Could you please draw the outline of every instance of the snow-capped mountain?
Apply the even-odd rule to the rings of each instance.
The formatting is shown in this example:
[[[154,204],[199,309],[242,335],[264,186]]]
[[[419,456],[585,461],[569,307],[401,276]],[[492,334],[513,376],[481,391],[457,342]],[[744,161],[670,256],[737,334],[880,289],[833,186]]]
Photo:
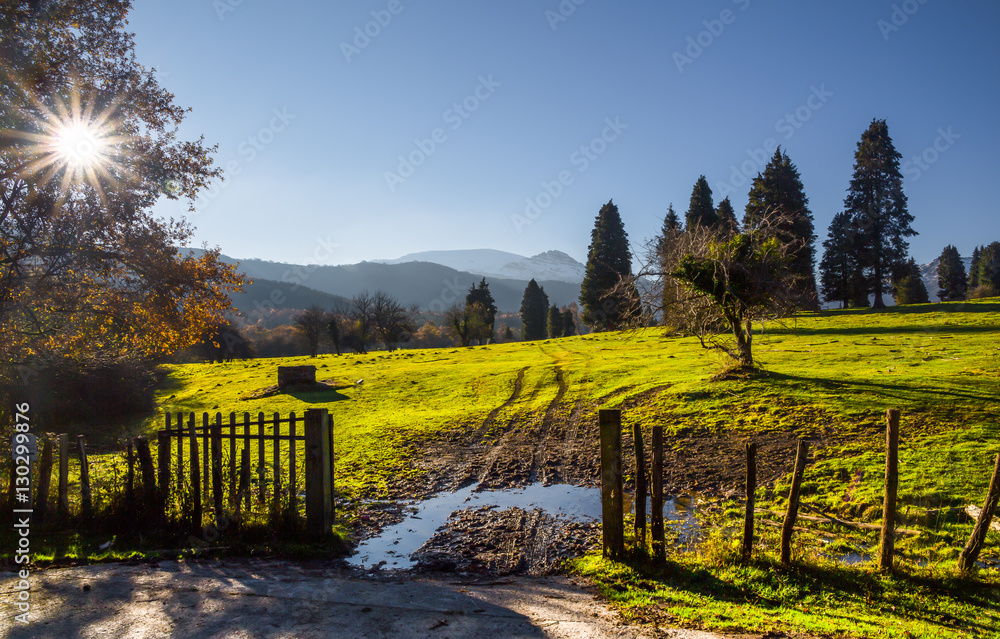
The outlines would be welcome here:
[[[410,254],[391,260],[376,260],[380,263],[397,264],[412,262],[430,262],[490,278],[528,280],[533,278],[539,281],[557,281],[578,284],[582,282],[586,266],[563,252],[552,250],[531,257],[490,249],[430,251]]]
[[[497,276],[512,279],[522,279],[551,280],[575,283],[582,283],[586,269],[585,265],[577,261],[563,252],[552,250],[541,253],[530,258],[524,258],[506,264],[497,272]]]

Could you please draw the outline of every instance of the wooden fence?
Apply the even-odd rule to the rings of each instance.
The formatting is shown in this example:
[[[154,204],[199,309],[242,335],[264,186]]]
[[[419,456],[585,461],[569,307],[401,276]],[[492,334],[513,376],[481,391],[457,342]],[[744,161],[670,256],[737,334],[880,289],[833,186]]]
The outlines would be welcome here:
[[[807,460],[808,443],[799,439],[786,511],[781,525],[780,562],[787,567],[791,562],[791,541],[797,519],[837,524],[856,529],[876,529],[880,530],[879,567],[880,571],[893,571],[894,543],[897,534],[920,534],[897,527],[898,455],[900,410],[890,408],[886,414],[886,459],[882,522],[880,526],[843,521],[828,515],[821,517],[805,517],[798,514],[800,490]],[[623,510],[621,443],[621,409],[600,409],[599,413],[603,547],[604,556],[617,560],[626,559]],[[1000,455],[998,453],[983,509],[978,509],[975,527],[959,558],[958,569],[964,572],[973,568],[984,543],[994,515],[1000,511]],[[663,562],[664,556],[662,459],[663,453],[663,439],[662,426],[652,427],[651,536],[654,559]],[[756,469],[757,446],[747,441],[746,448],[746,495],[741,555],[744,560],[750,559],[754,542],[754,515],[765,511],[755,509]],[[645,500],[647,487],[643,438],[640,425],[633,428],[634,452],[637,460],[635,538],[645,548]]]
[[[333,426],[326,409],[311,409],[301,416],[292,413],[283,418],[278,412],[269,418],[259,412],[254,420],[249,413],[230,413],[226,421],[220,412],[211,417],[208,413],[165,414],[165,429],[158,431],[158,481],[161,497],[166,501],[188,488],[192,526],[197,529],[201,527],[208,495],[216,522],[234,511],[237,517],[257,511],[298,515],[300,487],[304,489],[307,526],[310,532],[323,535],[329,532],[333,517],[333,470],[334,448]]]

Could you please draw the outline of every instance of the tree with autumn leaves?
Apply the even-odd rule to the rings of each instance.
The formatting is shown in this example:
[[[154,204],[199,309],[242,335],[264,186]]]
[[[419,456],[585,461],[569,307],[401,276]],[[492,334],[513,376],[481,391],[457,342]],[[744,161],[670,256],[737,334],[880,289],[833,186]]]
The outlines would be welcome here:
[[[185,112],[158,83],[153,71],[135,61],[132,35],[125,30],[129,0],[85,1],[70,3],[31,3],[3,1],[0,15],[0,350],[0,399],[5,410],[53,369],[84,374],[97,368],[128,363],[141,369],[193,344],[222,321],[230,308],[229,293],[240,288],[244,279],[211,248],[197,258],[180,252],[193,233],[187,222],[155,218],[150,210],[161,197],[187,200],[192,211],[196,194],[220,175],[203,140],[183,141],[176,134]]]

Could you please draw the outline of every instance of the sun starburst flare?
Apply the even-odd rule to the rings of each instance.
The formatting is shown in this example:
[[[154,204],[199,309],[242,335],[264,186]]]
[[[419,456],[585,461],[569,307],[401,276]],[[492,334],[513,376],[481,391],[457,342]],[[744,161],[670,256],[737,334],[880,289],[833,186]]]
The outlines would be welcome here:
[[[103,200],[105,187],[116,185],[124,167],[121,163],[125,138],[117,132],[116,122],[117,104],[112,104],[96,113],[93,104],[85,105],[78,94],[72,94],[68,101],[58,100],[53,102],[37,99],[31,100],[35,109],[29,127],[32,131],[5,131],[6,136],[20,139],[18,151],[21,175],[40,175],[40,184],[47,184],[54,179],[60,180],[60,191],[65,198],[77,185],[86,184],[94,188]]]

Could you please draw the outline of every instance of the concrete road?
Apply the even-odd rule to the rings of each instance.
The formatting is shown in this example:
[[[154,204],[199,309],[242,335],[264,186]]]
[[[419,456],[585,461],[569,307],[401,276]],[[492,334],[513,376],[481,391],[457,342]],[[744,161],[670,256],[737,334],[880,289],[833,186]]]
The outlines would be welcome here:
[[[102,637],[125,638],[172,637],[207,639],[212,638],[417,638],[452,639],[463,637],[494,639],[521,638],[593,639],[602,638],[675,637],[679,639],[710,639],[718,636],[707,633],[626,626],[588,590],[567,577],[514,577],[488,580],[449,576],[432,578],[385,575],[363,579],[329,566],[271,560],[165,561],[155,565],[102,565],[38,571],[31,576],[29,624],[15,622],[16,580],[11,573],[0,573],[0,636],[12,639],[45,638],[69,639]]]

